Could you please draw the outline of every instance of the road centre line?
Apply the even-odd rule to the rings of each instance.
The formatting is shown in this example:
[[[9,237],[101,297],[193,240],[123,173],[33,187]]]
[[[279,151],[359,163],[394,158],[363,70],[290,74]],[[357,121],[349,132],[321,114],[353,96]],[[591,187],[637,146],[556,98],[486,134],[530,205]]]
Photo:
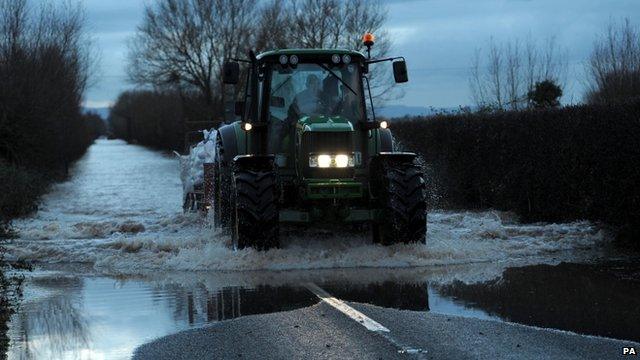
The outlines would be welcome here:
[[[376,332],[390,332],[390,330],[379,323],[370,318],[338,299],[334,297],[323,289],[313,283],[308,283],[304,285],[319,298],[326,303],[344,314],[353,320],[359,323],[369,330]]]
[[[305,287],[316,295],[321,300],[347,316],[353,320],[359,323],[369,330],[375,332],[380,335],[395,346],[400,354],[404,354],[422,359],[426,355],[426,350],[405,346],[392,337],[389,329],[355,309],[351,307],[341,300],[336,298],[314,283],[305,283]]]

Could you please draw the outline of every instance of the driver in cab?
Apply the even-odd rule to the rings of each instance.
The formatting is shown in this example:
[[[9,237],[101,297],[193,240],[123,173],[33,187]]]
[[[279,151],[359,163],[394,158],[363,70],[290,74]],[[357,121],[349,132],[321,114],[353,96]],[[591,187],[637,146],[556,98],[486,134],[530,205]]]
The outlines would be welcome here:
[[[312,74],[307,77],[306,82],[306,88],[296,95],[294,99],[293,103],[297,108],[299,114],[303,114],[307,115],[316,113],[320,106],[320,80],[317,75]]]

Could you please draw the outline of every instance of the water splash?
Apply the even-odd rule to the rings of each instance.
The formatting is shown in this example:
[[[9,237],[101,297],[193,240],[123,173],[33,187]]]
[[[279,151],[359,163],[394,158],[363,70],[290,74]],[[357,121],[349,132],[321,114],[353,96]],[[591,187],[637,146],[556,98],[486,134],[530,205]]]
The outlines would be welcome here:
[[[58,185],[45,198],[41,210],[31,218],[16,222],[21,236],[6,247],[10,257],[47,263],[86,262],[105,272],[133,273],[157,269],[174,270],[277,270],[367,267],[408,267],[508,261],[537,258],[570,258],[579,252],[597,252],[609,238],[603,230],[586,221],[558,224],[520,224],[513,214],[495,211],[475,212],[433,212],[428,215],[427,244],[397,245],[386,247],[372,244],[368,233],[350,233],[321,230],[294,231],[283,237],[281,248],[259,253],[252,249],[231,251],[229,235],[209,226],[207,221],[195,214],[184,215],[180,212],[182,200],[178,161],[173,157],[116,141],[100,140],[76,166],[71,181]]]

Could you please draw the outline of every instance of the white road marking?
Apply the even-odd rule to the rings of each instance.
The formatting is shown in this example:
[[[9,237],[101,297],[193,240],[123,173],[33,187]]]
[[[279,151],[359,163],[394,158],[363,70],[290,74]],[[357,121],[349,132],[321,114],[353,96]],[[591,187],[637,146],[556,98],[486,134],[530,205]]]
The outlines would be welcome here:
[[[334,297],[314,283],[308,283],[304,285],[323,301],[349,317],[362,325],[371,331],[378,332],[390,332],[389,329],[346,304],[342,301]]]
[[[398,349],[398,353],[407,355],[421,359],[424,357],[427,351],[423,349],[405,346],[393,338],[389,329],[372,319],[346,304],[342,301],[334,297],[323,289],[313,283],[306,283],[305,287],[315,294],[319,298],[326,303],[362,325],[371,331],[375,332],[384,338],[392,344]]]

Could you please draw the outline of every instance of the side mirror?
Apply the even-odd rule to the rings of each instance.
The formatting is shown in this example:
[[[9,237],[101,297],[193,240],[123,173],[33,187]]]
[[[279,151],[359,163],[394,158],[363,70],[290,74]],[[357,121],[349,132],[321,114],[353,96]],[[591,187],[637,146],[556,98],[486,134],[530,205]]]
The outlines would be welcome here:
[[[238,116],[242,116],[244,112],[245,102],[243,101],[236,101],[235,104],[234,110],[234,114]]]
[[[270,106],[273,107],[280,108],[284,108],[285,106],[285,101],[283,97],[273,96],[272,95],[270,102]]]
[[[223,83],[226,84],[233,85],[238,84],[239,80],[240,72],[240,67],[238,62],[226,62],[223,67]]]
[[[407,70],[406,61],[402,60],[398,61],[396,61],[392,63],[393,67],[393,72],[394,78],[396,83],[403,83],[408,82],[408,74]]]

